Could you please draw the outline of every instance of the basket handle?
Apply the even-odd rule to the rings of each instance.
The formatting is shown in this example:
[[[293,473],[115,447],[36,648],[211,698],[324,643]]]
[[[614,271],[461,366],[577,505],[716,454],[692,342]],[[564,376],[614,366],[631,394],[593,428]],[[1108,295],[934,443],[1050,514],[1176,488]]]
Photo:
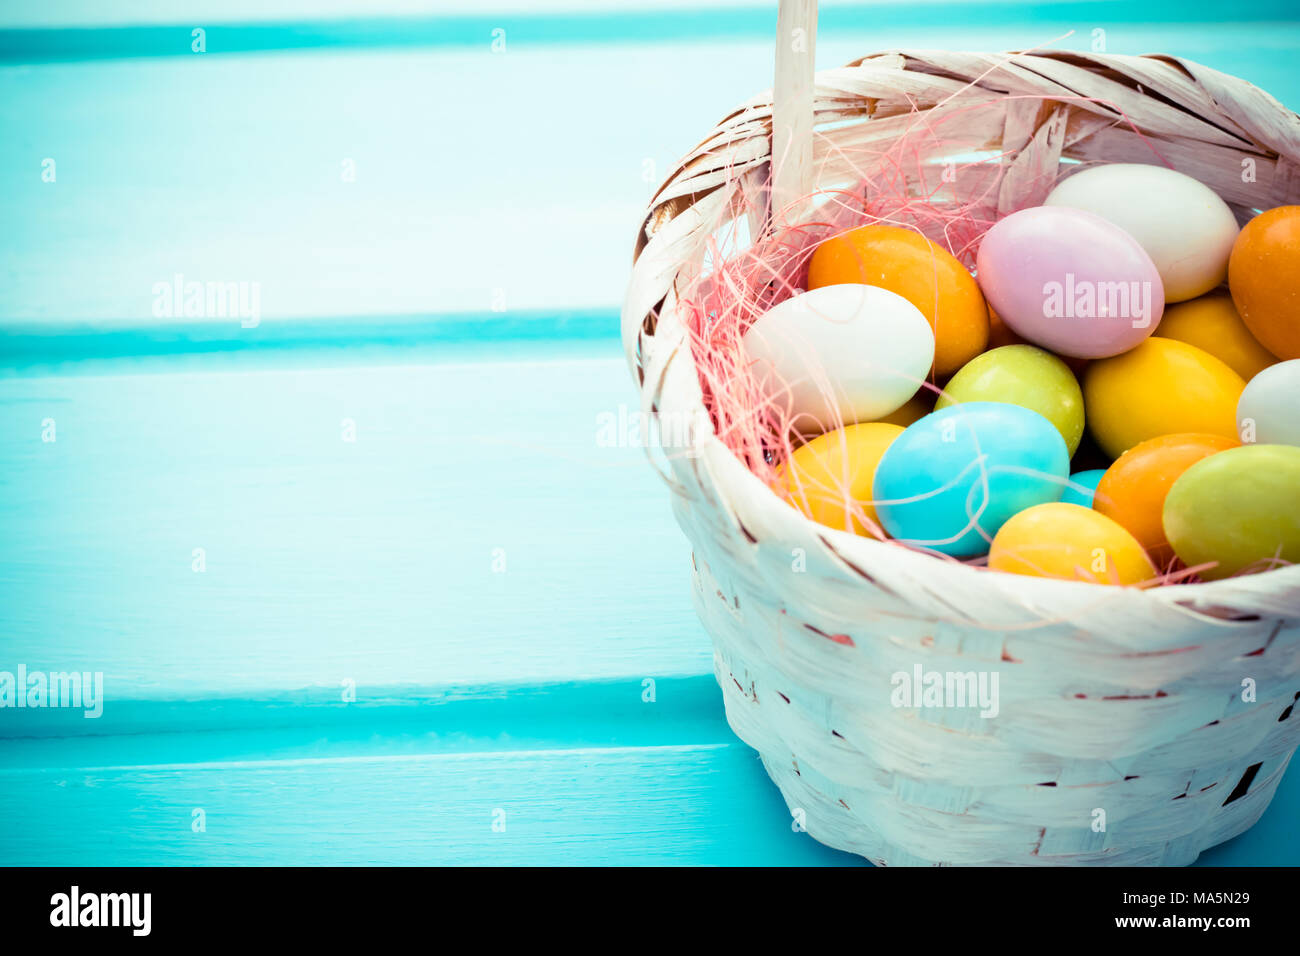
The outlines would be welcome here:
[[[779,219],[796,220],[800,211],[795,204],[812,192],[815,47],[817,12],[816,0],[779,0],[773,94],[772,142],[772,179],[769,221],[775,226]]]

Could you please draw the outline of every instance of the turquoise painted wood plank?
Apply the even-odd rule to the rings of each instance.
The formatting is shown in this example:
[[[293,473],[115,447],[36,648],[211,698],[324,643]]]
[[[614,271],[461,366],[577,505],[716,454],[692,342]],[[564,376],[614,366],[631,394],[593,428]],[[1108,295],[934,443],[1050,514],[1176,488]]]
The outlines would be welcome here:
[[[732,736],[722,720],[721,700],[712,674],[680,678],[591,680],[544,684],[502,684],[432,688],[425,687],[359,688],[346,700],[338,689],[318,689],[234,698],[114,700],[97,719],[87,719],[77,710],[55,708],[6,710],[0,723],[0,769],[61,768],[337,758],[418,754],[637,747],[731,742]]]
[[[461,354],[474,361],[490,349],[493,359],[539,360],[550,357],[607,356],[619,349],[619,316],[615,309],[578,309],[562,311],[342,317],[264,323],[250,329],[235,321],[189,320],[143,324],[128,322],[45,323],[37,321],[9,324],[0,343],[0,373],[28,376],[92,374],[107,367],[105,361],[129,358],[131,370],[176,370],[182,362],[210,372],[224,368],[350,365],[392,362],[394,348],[410,360],[446,360]],[[222,353],[239,353],[229,365]]]
[[[186,0],[179,15],[176,0],[119,0],[110,6],[93,0],[45,0],[41,4],[15,5],[0,11],[0,28],[157,25],[190,21],[238,24],[307,22],[348,23],[351,16],[402,20],[469,19],[460,0]],[[1224,18],[1225,8],[1218,0],[1154,0],[1138,8],[1119,0],[1041,0],[1030,8],[1011,0],[820,0],[819,9],[832,12],[831,25],[873,18],[895,22],[950,23],[958,10],[970,21],[982,18],[1015,18],[1023,21],[1070,16],[1080,11],[1104,12],[1120,20],[1140,22],[1212,22]],[[658,9],[733,22],[732,29],[757,30],[759,17],[772,18],[771,6],[753,0],[632,0],[611,11],[602,0],[484,0],[474,8],[479,15],[530,15],[559,20],[585,15],[600,23],[622,18],[634,22],[636,17]],[[1291,11],[1281,0],[1265,0],[1246,9],[1229,11],[1240,20],[1277,19]],[[696,23],[684,15],[674,24],[680,35],[688,35]],[[592,34],[595,40],[619,35],[615,28]]]
[[[774,13],[769,5],[751,2],[669,3],[654,7],[632,4],[608,11],[588,1],[531,6],[496,3],[469,11],[440,4],[395,9],[390,0],[375,7],[356,3],[324,9],[281,1],[256,10],[231,4],[217,9],[198,2],[160,12],[145,6],[137,16],[83,12],[76,9],[0,19],[0,57],[22,60],[191,55],[191,29],[201,25],[207,32],[204,52],[215,53],[334,47],[476,46],[502,27],[527,46],[637,40],[658,42],[770,37]],[[819,30],[829,33],[873,28],[882,23],[934,28],[961,21],[1003,27],[1085,18],[1124,23],[1220,22],[1227,12],[1217,0],[1156,0],[1137,6],[1122,0],[1050,0],[1029,6],[1009,1],[903,0],[843,0],[822,4]],[[1248,7],[1231,10],[1234,20],[1266,21],[1290,18],[1294,11],[1285,0],[1258,0]]]
[[[622,293],[629,237],[653,176],[771,72],[768,38],[664,44],[514,47],[504,58],[481,49],[214,56],[0,67],[0,215],[13,226],[0,240],[0,324],[23,335],[0,342],[0,666],[104,671],[107,701],[98,721],[67,711],[5,711],[0,722],[0,820],[0,863],[854,863],[798,834],[754,755],[729,735],[712,682],[708,643],[688,607],[685,543],[670,520],[666,495],[623,430],[612,448],[598,438],[597,418],[633,401],[624,367],[600,316]],[[1291,65],[1300,42],[1297,24],[1139,24],[1115,7],[1061,4],[1040,21],[934,24],[931,9],[857,30],[826,30],[818,51],[828,65],[886,46],[1032,46],[1073,28],[1062,47],[1084,49],[1099,26],[1113,52],[1173,51],[1250,78],[1294,105],[1300,88]],[[255,330],[167,320],[148,333],[154,284],[179,272],[193,279],[262,283],[265,323]],[[1262,824],[1202,862],[1293,864],[1300,849],[1291,827],[1300,787],[1292,774]],[[505,306],[495,343],[470,321],[431,332],[428,312]],[[582,317],[565,334],[537,334],[530,308]],[[603,118],[595,161],[573,156],[595,114]],[[50,343],[41,327],[117,328],[107,339],[82,330]],[[58,183],[40,182],[40,161],[58,156]],[[368,325],[320,323],[329,317],[383,316]],[[420,96],[419,90],[473,89],[465,98]],[[669,53],[674,71],[636,69]],[[356,183],[339,179],[343,159],[357,161]],[[190,829],[195,807],[208,814],[205,833]],[[206,571],[192,571],[193,547],[204,547]],[[57,422],[58,442],[41,441],[47,418]]]
[[[623,358],[609,340],[565,357],[497,360],[491,346],[473,360],[441,361],[420,350],[388,349],[385,364],[351,364],[337,351],[276,368],[190,359],[98,362],[90,374],[0,378],[0,600],[6,613],[0,668],[103,671],[108,700],[164,695],[219,696],[355,682],[359,688],[708,673],[711,651],[689,605],[689,549],[670,515],[668,496],[629,432],[603,438],[597,421],[633,401]],[[54,421],[55,442],[42,441],[46,420]],[[204,572],[195,573],[195,549],[203,549]]]
[[[738,743],[640,748],[338,759],[332,760],[11,772],[0,770],[0,817],[24,822],[0,839],[0,864],[59,865],[578,864],[748,865],[857,864],[856,858],[829,850],[793,828],[791,819],[753,754]],[[195,809],[204,812],[206,832],[192,832]]]
[[[611,308],[622,300],[636,226],[653,187],[716,121],[771,81],[770,42],[765,33],[747,38],[533,47],[521,42],[494,56],[488,38],[475,49],[322,51],[0,66],[0,220],[0,325],[23,320],[153,321],[154,287],[179,273],[193,281],[259,283],[262,319],[528,309]],[[821,65],[837,65],[876,50],[903,47],[998,49],[1042,45],[1061,35],[1061,49],[1088,49],[1098,28],[1113,53],[1172,52],[1244,76],[1291,104],[1300,103],[1300,80],[1291,66],[1300,47],[1297,23],[1136,24],[1113,8],[1075,7],[1044,20],[1007,19],[1010,5],[999,5],[1001,20],[985,23],[973,14],[923,24],[882,15],[866,26],[824,29],[817,46]],[[44,159],[56,160],[57,181],[42,181]]]
[[[733,738],[722,717],[720,698],[710,676],[657,682],[653,702],[637,680],[468,689],[346,704],[315,699],[125,702],[99,722],[57,722],[47,710],[21,728],[0,747],[0,818],[20,824],[0,829],[0,865],[537,864],[857,865],[861,860],[821,847],[800,831],[753,753]],[[1202,865],[1294,865],[1296,844],[1291,811],[1300,801],[1300,780],[1293,775],[1283,782],[1274,805],[1254,830],[1202,856]]]
[[[79,865],[533,863],[858,864],[800,835],[752,752],[736,741],[722,719],[721,700],[711,676],[657,681],[652,688],[631,680],[556,685],[472,688],[358,700],[346,705],[318,694],[258,700],[121,702],[94,722],[63,711],[8,712],[0,727],[8,736],[0,750],[0,818],[24,822],[0,831],[0,865],[74,862]],[[205,830],[194,831],[195,809],[202,811]]]

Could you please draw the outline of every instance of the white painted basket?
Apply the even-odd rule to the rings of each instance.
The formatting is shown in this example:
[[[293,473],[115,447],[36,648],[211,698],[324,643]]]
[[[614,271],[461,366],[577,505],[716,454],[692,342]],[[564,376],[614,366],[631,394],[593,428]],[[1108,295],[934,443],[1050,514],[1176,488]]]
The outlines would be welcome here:
[[[716,671],[730,724],[758,753],[797,818],[817,840],[884,864],[1182,864],[1251,826],[1268,806],[1300,735],[1300,566],[1202,584],[1135,590],[1001,574],[961,565],[812,523],[777,497],[705,427],[692,430],[688,452],[668,456],[674,514],[692,544],[696,610],[714,642]],[[677,308],[677,292],[699,269],[707,235],[731,207],[746,177],[766,178],[775,126],[782,148],[774,180],[775,206],[842,178],[837,146],[902,135],[913,111],[995,99],[1004,106],[977,111],[987,142],[1014,153],[997,204],[1007,211],[1034,202],[1034,174],[1074,159],[1098,162],[1146,161],[1151,148],[1112,112],[1079,96],[1115,103],[1173,166],[1214,188],[1244,220],[1252,209],[1300,201],[1300,118],[1246,82],[1177,58],[1061,53],[1016,55],[910,51],[882,53],[816,76],[778,62],[777,121],[770,92],[729,115],[674,171],[655,196],[638,238],[636,261],[622,315],[624,341],[646,414],[706,423],[697,373]],[[999,713],[986,719],[971,707],[898,707],[891,701],[894,675],[921,672],[998,675]],[[782,31],[816,24],[807,2],[782,6]],[[1014,98],[1017,93],[1050,96],[1047,109]],[[1251,160],[1254,182],[1243,181],[1243,160]]]

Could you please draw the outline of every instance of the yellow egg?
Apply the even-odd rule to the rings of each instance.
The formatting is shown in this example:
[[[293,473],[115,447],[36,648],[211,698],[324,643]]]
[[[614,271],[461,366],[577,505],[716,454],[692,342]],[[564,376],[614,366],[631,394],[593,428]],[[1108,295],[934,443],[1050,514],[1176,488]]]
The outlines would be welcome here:
[[[1153,336],[1128,352],[1091,363],[1085,373],[1083,387],[1087,425],[1099,445],[1113,460],[1143,441],[1163,435],[1178,433],[1203,433],[1237,439],[1236,407],[1246,382],[1226,364],[1204,350],[1180,341]]]
[[[988,564],[991,569],[1015,574],[1083,581],[1097,584],[1140,585],[1155,578],[1156,570],[1138,541],[1116,521],[1081,505],[1054,502],[1034,506],[1016,514],[1001,527],[991,545]]]
[[[821,435],[794,451],[789,462],[779,470],[780,488],[792,505],[814,521],[839,530],[850,530],[859,535],[873,536],[861,519],[878,521],[872,501],[872,487],[877,465],[888,447],[904,430],[902,426],[886,423],[861,423]]]
[[[1225,291],[1214,291],[1198,298],[1168,306],[1154,335],[1181,341],[1208,352],[1221,360],[1247,381],[1263,369],[1276,363],[1278,359],[1258,342],[1242,320],[1229,293]]]

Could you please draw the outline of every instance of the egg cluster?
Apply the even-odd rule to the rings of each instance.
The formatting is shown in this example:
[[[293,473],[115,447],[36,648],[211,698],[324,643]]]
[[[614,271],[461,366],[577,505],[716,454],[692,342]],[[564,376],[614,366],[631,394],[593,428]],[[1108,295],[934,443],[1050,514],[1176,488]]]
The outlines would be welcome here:
[[[884,534],[902,542],[1013,573],[1131,586],[1158,581],[1163,573],[1191,567],[1205,580],[1300,561],[1300,206],[1279,206],[1240,227],[1224,200],[1195,179],[1162,167],[1118,163],[1085,169],[1059,182],[1043,205],[1004,216],[983,235],[972,273],[948,251],[913,230],[884,224],[865,225],[825,240],[811,253],[805,290],[764,313],[744,335],[743,348],[756,384],[794,436],[793,450],[777,471],[779,489],[793,505],[821,524],[865,535]]]

